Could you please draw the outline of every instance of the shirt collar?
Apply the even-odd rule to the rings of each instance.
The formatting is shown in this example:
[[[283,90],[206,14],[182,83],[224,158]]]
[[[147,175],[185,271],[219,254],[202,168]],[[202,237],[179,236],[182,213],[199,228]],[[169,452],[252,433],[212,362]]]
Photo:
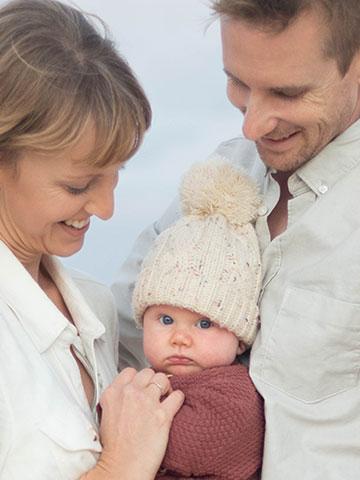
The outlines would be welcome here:
[[[0,281],[1,298],[15,313],[23,328],[27,333],[40,353],[46,351],[56,340],[69,325],[69,321],[51,301],[6,245],[0,241],[0,262],[1,266]],[[43,262],[48,272],[59,289],[70,312],[81,337],[90,341],[101,337],[105,331],[104,325],[100,322],[87,304],[78,288],[59,261],[55,257],[45,256]]]
[[[330,189],[343,177],[347,174],[360,163],[360,120],[358,120],[340,135],[331,142],[318,154],[311,160],[300,167],[294,174],[301,178],[316,195],[320,195],[325,193]]]
[[[341,178],[347,174],[360,163],[360,119],[354,123],[346,130],[332,141],[320,152],[313,158],[300,167],[294,173],[289,179],[292,184],[291,192],[293,193],[294,184],[297,190],[301,190],[304,183],[318,196],[325,193],[335,185]],[[277,171],[268,166],[265,175],[267,177]]]
[[[86,301],[74,280],[69,274],[67,270],[57,258],[49,256],[44,256],[43,264],[57,286],[62,295],[68,309],[71,314],[76,327],[81,338],[92,339],[97,339],[103,336],[105,332],[105,327],[95,314]]]

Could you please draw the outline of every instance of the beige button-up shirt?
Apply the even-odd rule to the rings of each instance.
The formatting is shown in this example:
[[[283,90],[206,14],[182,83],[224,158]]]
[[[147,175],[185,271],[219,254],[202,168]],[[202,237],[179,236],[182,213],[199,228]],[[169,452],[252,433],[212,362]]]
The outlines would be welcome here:
[[[0,240],[0,476],[0,480],[75,480],[94,466],[101,451],[99,439],[96,406],[102,391],[112,380],[116,374],[118,331],[116,321],[116,313],[111,295],[105,287],[79,274],[70,275],[55,258],[46,258],[48,271],[57,285],[74,320],[77,329],[64,317],[5,245]],[[70,345],[87,369],[94,382],[94,399],[92,405],[88,403],[81,380],[79,368],[70,350]]]
[[[261,330],[252,349],[250,371],[253,381],[265,400],[266,430],[262,480],[358,480],[360,476],[360,202],[360,122],[358,121],[332,142],[317,156],[299,169],[289,178],[288,185],[292,197],[288,204],[288,228],[271,242],[267,219],[279,198],[279,186],[259,159],[254,144],[243,139],[235,139],[220,145],[218,154],[243,167],[259,184],[264,196],[264,203],[256,226],[262,250],[264,278],[260,301]],[[141,235],[113,288],[118,304],[120,315],[122,338],[121,356],[123,364],[129,363],[142,364],[141,333],[136,331],[132,321],[129,301],[133,285],[142,259],[158,234],[180,215],[176,202],[160,220]]]
[[[250,373],[256,386],[265,399],[267,428],[266,433],[263,472],[263,480],[278,480],[288,478],[296,480],[356,480],[360,474],[360,248],[360,123],[357,122],[289,178],[288,185],[292,197],[288,204],[288,228],[271,242],[266,218],[278,201],[279,189],[270,172],[265,175],[264,196],[267,213],[259,218],[257,227],[263,255],[264,274],[262,295],[260,302],[261,330],[252,349]]]

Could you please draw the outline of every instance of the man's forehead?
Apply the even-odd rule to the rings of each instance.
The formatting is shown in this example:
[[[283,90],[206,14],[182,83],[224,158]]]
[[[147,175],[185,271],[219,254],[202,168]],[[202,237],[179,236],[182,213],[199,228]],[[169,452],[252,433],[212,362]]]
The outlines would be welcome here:
[[[276,24],[267,24],[252,22],[232,17],[221,17],[220,23],[222,32],[230,30],[232,35],[237,33],[234,37],[234,41],[241,37],[245,38],[250,35],[254,38],[263,39],[274,44],[278,44],[278,47],[285,46],[290,43],[296,43],[300,39],[309,43],[318,44],[322,43],[329,37],[329,29],[328,24],[324,21],[324,17],[314,9],[309,10],[305,10],[302,14],[297,17],[285,27],[280,29]],[[287,42],[283,43],[286,38]]]
[[[278,34],[268,33],[255,27],[247,22],[232,19],[222,20],[222,29],[223,56],[225,71],[245,83],[258,77],[260,82],[262,77],[267,76],[266,80],[274,87],[303,87],[308,83],[313,84],[313,79],[307,79],[307,72],[311,72],[314,76],[321,75],[321,70],[325,68],[327,62],[334,64],[334,59],[327,58],[324,54],[325,28],[320,28],[316,18],[306,16]]]

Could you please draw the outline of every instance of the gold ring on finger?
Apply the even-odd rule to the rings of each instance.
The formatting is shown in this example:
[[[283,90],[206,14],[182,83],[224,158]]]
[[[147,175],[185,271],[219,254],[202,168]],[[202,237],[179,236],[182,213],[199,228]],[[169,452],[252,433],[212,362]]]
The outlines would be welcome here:
[[[152,381],[148,384],[151,385],[155,385],[160,391],[161,395],[165,394],[164,393],[164,387],[162,385],[155,381]]]

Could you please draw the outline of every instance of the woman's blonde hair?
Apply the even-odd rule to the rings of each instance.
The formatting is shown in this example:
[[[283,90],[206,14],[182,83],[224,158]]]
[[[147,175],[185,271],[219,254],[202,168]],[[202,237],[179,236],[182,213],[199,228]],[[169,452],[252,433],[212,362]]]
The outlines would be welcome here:
[[[90,122],[95,126],[95,150],[89,159],[92,165],[102,166],[115,161],[125,161],[136,151],[151,120],[151,109],[145,94],[125,60],[121,57],[108,37],[106,28],[101,20],[54,0],[13,0],[0,9],[0,162],[15,158],[19,152],[27,150],[50,152],[70,147],[78,141]],[[96,21],[104,33],[94,25]]]

